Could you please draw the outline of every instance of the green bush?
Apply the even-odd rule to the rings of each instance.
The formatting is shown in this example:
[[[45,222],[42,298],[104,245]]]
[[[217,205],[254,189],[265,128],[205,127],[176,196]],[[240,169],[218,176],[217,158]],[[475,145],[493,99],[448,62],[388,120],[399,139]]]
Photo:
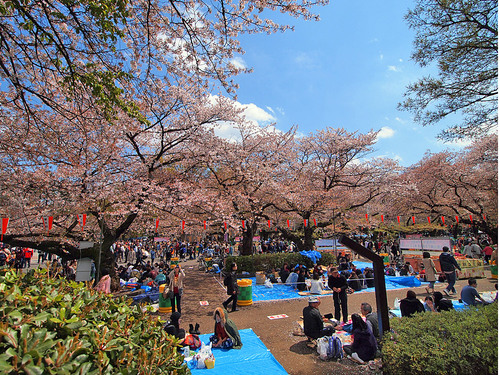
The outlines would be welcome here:
[[[417,314],[412,318],[392,319],[391,324],[392,332],[387,333],[384,337],[382,353],[383,354],[384,374],[498,374],[498,303],[460,311],[446,311],[439,313],[429,313]]]
[[[185,374],[189,372],[183,361],[183,356],[177,353],[177,340],[165,333],[159,320],[150,318],[144,314],[140,306],[132,306],[123,299],[114,299],[88,288],[85,284],[50,278],[44,270],[31,271],[24,275],[9,271],[0,276],[0,374]]]
[[[230,267],[232,263],[237,263],[239,272],[246,272],[253,274],[259,271],[263,271],[265,272],[271,270],[272,268],[276,269],[281,268],[286,261],[292,268],[297,264],[302,264],[309,268],[313,267],[314,265],[311,259],[297,252],[293,253],[270,253],[245,256],[231,256],[226,259],[225,268],[226,271],[230,271]],[[327,266],[332,263],[336,265],[336,260],[334,254],[330,253],[321,253],[322,257],[318,262],[318,264]]]

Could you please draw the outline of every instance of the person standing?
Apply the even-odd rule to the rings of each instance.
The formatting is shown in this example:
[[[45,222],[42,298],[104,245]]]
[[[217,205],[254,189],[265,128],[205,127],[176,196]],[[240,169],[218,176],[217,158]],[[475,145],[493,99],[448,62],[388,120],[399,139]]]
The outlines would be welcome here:
[[[432,294],[434,291],[434,285],[436,281],[436,277],[437,271],[435,268],[434,262],[430,257],[430,253],[428,252],[423,252],[423,258],[422,262],[424,266],[425,272],[426,281],[429,282],[429,286],[427,287],[426,288],[427,293]]]
[[[176,301],[177,303],[177,311],[181,314],[181,297],[183,293],[183,282],[185,277],[185,273],[181,268],[180,264],[177,264],[174,269],[170,272],[169,277],[169,290],[173,292],[173,296],[171,299],[172,313],[176,311]]]
[[[493,248],[487,243],[486,242],[485,246],[482,251],[484,254],[484,262],[487,264],[489,264],[493,251]]]
[[[334,308],[335,311],[334,316],[336,320],[340,320],[341,312],[342,308],[342,316],[344,324],[348,321],[347,292],[348,285],[346,279],[343,275],[339,274],[338,269],[334,267],[330,269],[330,274],[328,280],[328,285],[333,292],[333,296]]]
[[[441,265],[441,270],[445,275],[448,285],[443,292],[447,295],[456,294],[456,290],[454,286],[456,279],[456,269],[461,270],[461,269],[456,260],[449,252],[449,248],[445,245],[442,252],[439,257],[440,267]]]
[[[231,271],[224,279],[224,284],[227,288],[227,294],[229,297],[223,304],[224,308],[227,310],[229,303],[233,302],[232,303],[232,307],[231,312],[239,311],[236,307],[237,302],[238,290],[237,278],[236,274],[237,268],[237,264],[233,263],[231,266]]]

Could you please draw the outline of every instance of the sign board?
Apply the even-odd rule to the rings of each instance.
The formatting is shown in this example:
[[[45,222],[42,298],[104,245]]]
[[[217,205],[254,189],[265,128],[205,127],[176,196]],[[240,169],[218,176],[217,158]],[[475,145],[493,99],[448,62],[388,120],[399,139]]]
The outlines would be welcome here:
[[[287,318],[289,317],[285,314],[279,314],[281,315],[276,315],[268,316],[269,319],[272,320],[286,318]]]
[[[94,242],[90,241],[80,241],[79,244],[79,249],[82,250],[86,249],[91,248],[94,246]]]
[[[422,251],[437,252],[442,252],[443,247],[446,246],[450,249],[452,249],[451,242],[449,238],[441,237],[443,238],[427,238],[423,237],[419,239],[400,239],[400,248],[403,252],[403,254],[420,254],[421,256]]]
[[[348,251],[349,249],[345,246],[341,244],[340,243],[337,239],[320,239],[315,241],[315,244],[317,251],[330,252],[335,251],[335,249],[338,251]]]
[[[78,260],[78,261],[75,278],[75,281],[79,282],[82,281],[89,281],[91,280],[91,276],[92,260],[89,258],[82,258]]]
[[[165,237],[154,237],[154,242],[168,242],[169,240],[169,238]]]

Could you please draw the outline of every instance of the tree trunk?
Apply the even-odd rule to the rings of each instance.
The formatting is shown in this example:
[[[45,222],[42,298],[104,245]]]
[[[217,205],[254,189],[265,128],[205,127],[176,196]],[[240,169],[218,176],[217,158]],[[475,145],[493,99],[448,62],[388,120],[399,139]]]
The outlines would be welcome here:
[[[240,250],[240,255],[252,255],[253,251],[253,238],[256,224],[250,224],[252,225],[247,225],[245,226],[245,230],[243,232],[241,245]]]

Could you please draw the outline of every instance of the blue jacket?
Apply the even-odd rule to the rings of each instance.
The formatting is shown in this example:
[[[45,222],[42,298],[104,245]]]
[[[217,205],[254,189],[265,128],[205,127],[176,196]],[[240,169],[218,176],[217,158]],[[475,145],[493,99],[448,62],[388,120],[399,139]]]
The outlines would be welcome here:
[[[446,252],[444,252],[440,254],[439,259],[442,272],[451,272],[455,271],[455,268],[461,270],[461,269],[454,257],[450,253]]]

